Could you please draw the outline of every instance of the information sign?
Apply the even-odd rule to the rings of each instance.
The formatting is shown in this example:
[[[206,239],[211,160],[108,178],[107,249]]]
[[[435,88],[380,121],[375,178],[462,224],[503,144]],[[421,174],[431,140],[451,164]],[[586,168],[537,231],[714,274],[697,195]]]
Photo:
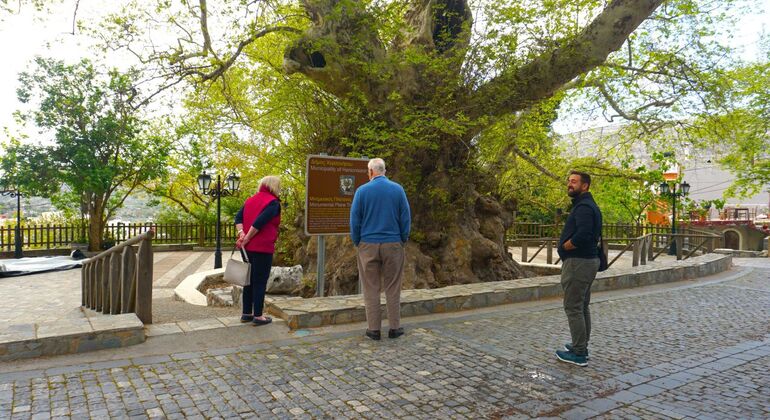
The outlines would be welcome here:
[[[312,155],[307,158],[306,178],[305,232],[309,235],[338,235],[349,234],[349,225],[350,211],[355,190],[368,181],[368,159],[363,159],[316,155]]]

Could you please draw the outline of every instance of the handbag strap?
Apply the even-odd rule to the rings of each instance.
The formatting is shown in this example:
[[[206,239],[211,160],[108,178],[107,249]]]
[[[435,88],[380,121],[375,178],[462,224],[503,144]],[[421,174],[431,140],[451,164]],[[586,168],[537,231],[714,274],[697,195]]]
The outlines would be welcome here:
[[[242,261],[247,263],[249,262],[248,258],[245,253],[243,248],[240,248],[239,250],[241,255]],[[235,250],[238,249],[235,245],[232,250],[230,258],[232,259],[234,254]]]

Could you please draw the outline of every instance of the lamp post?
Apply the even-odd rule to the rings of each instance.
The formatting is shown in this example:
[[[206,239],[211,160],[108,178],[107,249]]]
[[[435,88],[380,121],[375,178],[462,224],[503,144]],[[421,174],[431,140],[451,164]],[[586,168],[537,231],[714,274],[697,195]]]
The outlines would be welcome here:
[[[676,183],[669,184],[667,181],[660,184],[661,195],[671,197],[672,203],[672,239],[669,251],[669,255],[676,255],[676,240],[673,238],[676,233],[676,206],[677,198],[686,196],[689,192],[690,186],[687,182],[683,181],[679,186],[678,190]]]
[[[9,196],[13,198],[16,197],[17,210],[16,214],[17,218],[15,229],[15,241],[14,258],[23,258],[22,247],[22,239],[20,226],[21,220],[21,213],[20,198],[22,194],[16,189],[7,189],[3,188],[5,189],[0,190],[0,196]]]
[[[198,186],[200,190],[204,195],[208,195],[217,199],[217,212],[215,229],[216,235],[216,244],[214,268],[222,268],[221,241],[221,197],[235,195],[238,191],[241,179],[232,172],[226,179],[226,188],[222,185],[220,176],[218,173],[216,185],[211,189],[212,177],[204,171],[198,178]]]

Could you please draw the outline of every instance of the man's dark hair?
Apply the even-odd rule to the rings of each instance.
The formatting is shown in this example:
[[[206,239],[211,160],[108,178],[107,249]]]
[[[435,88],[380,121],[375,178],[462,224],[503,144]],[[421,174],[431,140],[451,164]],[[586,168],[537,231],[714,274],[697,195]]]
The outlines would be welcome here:
[[[589,174],[587,173],[574,170],[571,170],[569,174],[570,175],[579,175],[581,180],[581,183],[590,185],[591,183],[591,178]]]

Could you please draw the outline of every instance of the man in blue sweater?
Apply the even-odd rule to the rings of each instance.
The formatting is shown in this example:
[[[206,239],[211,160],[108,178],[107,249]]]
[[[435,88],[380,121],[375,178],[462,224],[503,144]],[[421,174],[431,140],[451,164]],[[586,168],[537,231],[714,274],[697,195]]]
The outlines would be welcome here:
[[[600,239],[602,228],[602,215],[600,210],[589,191],[591,180],[589,174],[571,170],[567,185],[567,193],[572,199],[572,209],[565,223],[559,242],[558,253],[562,261],[561,282],[564,292],[564,309],[567,316],[572,341],[564,346],[564,350],[556,351],[557,358],[561,361],[582,366],[587,366],[588,346],[591,330],[591,319],[589,310],[591,286],[599,268],[599,249],[597,244]]]
[[[366,336],[374,340],[380,340],[381,317],[380,300],[380,291],[384,287],[389,328],[389,338],[396,338],[404,334],[403,330],[400,326],[400,295],[405,259],[405,247],[409,236],[411,221],[409,204],[403,187],[385,177],[385,163],[381,158],[370,159],[368,166],[368,176],[370,181],[360,187],[355,191],[350,214],[350,236],[358,250],[357,263],[365,301],[365,309],[368,325]]]

